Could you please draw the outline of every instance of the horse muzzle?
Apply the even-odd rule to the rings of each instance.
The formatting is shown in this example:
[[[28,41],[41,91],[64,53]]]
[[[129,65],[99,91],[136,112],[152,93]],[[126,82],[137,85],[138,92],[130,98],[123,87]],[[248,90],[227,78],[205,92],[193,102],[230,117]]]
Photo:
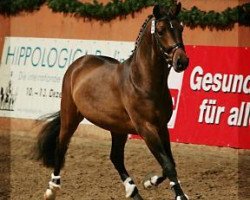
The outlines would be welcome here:
[[[179,55],[175,55],[173,61],[173,67],[175,71],[179,73],[183,71],[188,67],[189,63],[189,59],[184,52],[180,54],[176,53]]]

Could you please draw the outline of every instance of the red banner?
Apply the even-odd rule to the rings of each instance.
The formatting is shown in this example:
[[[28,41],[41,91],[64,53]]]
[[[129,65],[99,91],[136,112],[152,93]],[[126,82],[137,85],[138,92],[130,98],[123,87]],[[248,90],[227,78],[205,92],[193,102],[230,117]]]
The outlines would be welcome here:
[[[250,149],[250,58],[250,52],[249,48],[229,47],[188,46],[187,46],[186,50],[190,58],[190,63],[189,68],[185,71],[182,86],[179,102],[176,122],[174,128],[170,129],[171,133],[171,140],[179,142],[188,143],[222,146],[226,146]]]
[[[174,108],[177,112],[175,122],[173,127],[169,127],[170,133],[171,141],[186,143],[234,147],[239,148],[250,149],[250,58],[250,48],[228,47],[190,46],[186,46],[187,53],[190,58],[190,63],[189,67],[184,73],[181,90],[170,89],[173,98]]]

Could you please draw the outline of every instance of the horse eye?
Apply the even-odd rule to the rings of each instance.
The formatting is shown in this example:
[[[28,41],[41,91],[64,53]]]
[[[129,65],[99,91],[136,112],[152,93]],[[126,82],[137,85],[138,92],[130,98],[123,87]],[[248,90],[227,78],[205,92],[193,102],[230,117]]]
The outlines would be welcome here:
[[[158,31],[158,35],[162,36],[164,32],[162,31]]]
[[[159,30],[158,28],[157,32],[161,37],[164,33],[166,28],[164,27],[159,27]]]

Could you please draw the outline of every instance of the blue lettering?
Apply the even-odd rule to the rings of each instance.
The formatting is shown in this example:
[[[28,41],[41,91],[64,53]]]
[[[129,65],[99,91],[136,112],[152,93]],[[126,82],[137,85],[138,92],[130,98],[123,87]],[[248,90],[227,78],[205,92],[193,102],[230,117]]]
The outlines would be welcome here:
[[[8,58],[11,57],[12,57],[12,64],[14,61],[14,59],[16,48],[14,48],[14,52],[10,52],[11,46],[9,46],[7,52],[5,64],[8,64]]]
[[[63,58],[63,62],[64,60],[63,64],[60,63],[61,57],[64,51],[67,55],[68,51],[68,49],[64,48],[62,49],[61,50],[59,54],[58,60],[58,64],[59,68],[64,68],[66,65],[68,58],[67,60],[66,54]]]
[[[45,59],[46,49],[44,47],[42,59],[42,63],[41,66],[44,67],[46,66],[45,60],[44,57]]]
[[[25,55],[24,66],[26,64],[27,58],[29,58],[31,55],[32,50],[31,47],[27,47],[26,54]]]
[[[20,65],[20,61],[22,57],[23,58],[25,55],[25,47],[21,47],[18,61],[18,65]]]
[[[49,53],[47,58],[47,62],[49,67],[53,67],[56,63],[58,55],[57,49],[56,48],[52,48]],[[54,52],[54,55],[51,53]],[[52,63],[50,62],[53,61]]]
[[[81,49],[77,49],[74,53],[73,56],[73,60],[72,58],[73,61],[80,57],[82,55],[82,51]],[[81,54],[81,55],[80,55],[76,57],[76,55],[79,51]]]
[[[72,50],[71,48],[69,56],[69,60],[68,65],[69,65],[73,62],[72,57]]]
[[[31,62],[33,66],[37,66],[39,63],[41,59],[41,48],[40,47],[36,47],[33,52],[31,58]],[[35,62],[36,60],[36,64]]]

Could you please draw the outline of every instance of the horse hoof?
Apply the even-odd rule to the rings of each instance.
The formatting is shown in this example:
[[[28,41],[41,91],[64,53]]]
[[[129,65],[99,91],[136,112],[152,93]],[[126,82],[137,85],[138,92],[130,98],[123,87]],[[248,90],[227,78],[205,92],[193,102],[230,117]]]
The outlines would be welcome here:
[[[188,196],[185,194],[181,196],[177,196],[176,199],[177,200],[189,200]]]
[[[139,195],[141,194],[137,193],[131,198],[134,200],[143,200],[143,198]]]
[[[54,191],[50,189],[47,189],[44,195],[44,200],[55,200],[56,196]]]

